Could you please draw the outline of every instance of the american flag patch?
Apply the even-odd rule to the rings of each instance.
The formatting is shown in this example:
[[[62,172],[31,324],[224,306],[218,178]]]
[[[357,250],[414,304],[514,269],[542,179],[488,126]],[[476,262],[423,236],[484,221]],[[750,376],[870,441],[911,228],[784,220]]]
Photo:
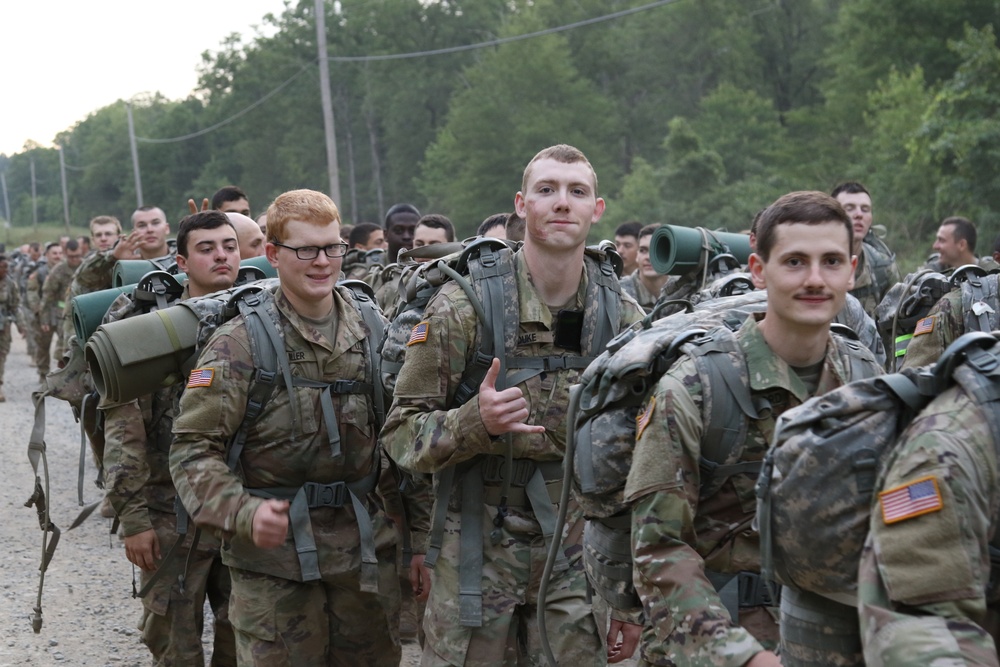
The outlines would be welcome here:
[[[941,510],[943,506],[943,501],[938,488],[936,476],[927,476],[901,486],[881,492],[879,497],[884,523],[891,524],[925,514]]]
[[[636,417],[636,439],[639,439],[651,420],[655,404],[655,396],[651,396],[647,402],[642,407]]]
[[[921,319],[916,324],[913,334],[913,336],[917,336],[930,333],[933,331],[935,323],[935,319],[932,315]]]
[[[406,344],[408,346],[419,343],[423,343],[427,340],[429,332],[429,321],[422,321],[413,327],[413,328]]]
[[[210,368],[201,368],[199,369],[195,369],[190,372],[186,388],[200,387],[206,387],[210,386],[214,377],[214,369]]]

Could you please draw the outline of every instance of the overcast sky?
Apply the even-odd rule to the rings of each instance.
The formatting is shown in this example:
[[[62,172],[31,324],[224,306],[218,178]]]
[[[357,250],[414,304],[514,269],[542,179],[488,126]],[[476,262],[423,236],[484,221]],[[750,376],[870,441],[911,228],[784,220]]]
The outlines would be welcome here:
[[[0,82],[4,83],[0,101],[0,152],[9,155],[20,152],[28,139],[49,147],[56,135],[86,118],[91,112],[137,93],[158,91],[170,99],[183,99],[195,88],[202,51],[217,51],[222,40],[231,32],[244,33],[244,42],[249,42],[256,33],[252,26],[263,24],[262,17],[268,13],[280,14],[285,3],[281,0],[0,0]]]

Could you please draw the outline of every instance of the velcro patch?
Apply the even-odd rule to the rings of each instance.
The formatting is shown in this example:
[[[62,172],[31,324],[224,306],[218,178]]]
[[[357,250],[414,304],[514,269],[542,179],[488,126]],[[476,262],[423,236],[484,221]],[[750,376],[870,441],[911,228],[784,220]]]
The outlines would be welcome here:
[[[214,369],[210,368],[201,368],[199,369],[195,369],[190,372],[186,388],[203,387],[209,387],[212,383],[214,376]]]
[[[943,508],[943,500],[939,490],[936,477],[932,475],[927,476],[897,487],[881,492],[879,497],[884,523],[888,525],[926,514],[938,511]]]
[[[913,334],[914,337],[917,336],[931,333],[934,329],[936,318],[931,316],[920,319],[916,324]]]
[[[406,346],[410,346],[419,343],[423,343],[427,341],[429,333],[429,321],[422,321],[414,326],[408,339]]]
[[[655,396],[651,395],[647,402],[641,408],[636,417],[636,439],[638,440],[648,425],[652,417],[655,405]]]

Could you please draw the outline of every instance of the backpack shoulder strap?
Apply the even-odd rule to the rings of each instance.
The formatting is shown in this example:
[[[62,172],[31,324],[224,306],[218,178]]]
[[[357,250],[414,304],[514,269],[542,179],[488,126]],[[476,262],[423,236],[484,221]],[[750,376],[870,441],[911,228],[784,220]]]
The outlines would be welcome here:
[[[751,396],[749,378],[745,357],[734,333],[725,327],[716,327],[702,337],[691,342],[683,350],[695,360],[703,386],[712,390],[703,393],[703,419],[704,427],[701,444],[701,482],[700,497],[706,498],[715,494],[729,477],[739,474],[756,473],[761,466],[761,461],[724,463],[741,451],[745,443],[750,420],[760,419],[770,413],[770,406]]]
[[[386,411],[385,393],[380,368],[381,357],[379,350],[386,333],[386,322],[377,305],[374,292],[370,286],[361,280],[349,280],[338,283],[351,298],[353,306],[370,332],[367,340],[366,375],[373,388],[373,401],[377,428],[380,430],[385,421]]]
[[[588,247],[585,251],[585,266],[588,278],[588,286],[585,300],[587,304],[596,303],[598,308],[586,308],[582,347],[591,358],[597,357],[618,332],[621,319],[621,297],[622,291],[618,276],[620,271],[615,262],[616,258],[621,261],[617,253],[601,244],[598,248]]]

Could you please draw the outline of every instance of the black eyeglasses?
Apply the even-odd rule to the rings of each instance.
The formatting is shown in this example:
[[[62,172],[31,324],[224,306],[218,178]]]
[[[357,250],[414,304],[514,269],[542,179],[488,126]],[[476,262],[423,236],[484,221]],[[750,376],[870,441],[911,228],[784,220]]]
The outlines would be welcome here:
[[[274,241],[274,245],[279,246],[294,251],[298,259],[303,260],[313,260],[317,258],[322,250],[328,258],[339,258],[345,256],[348,249],[348,244],[344,243],[333,243],[322,247],[316,246],[310,246],[294,247]]]

